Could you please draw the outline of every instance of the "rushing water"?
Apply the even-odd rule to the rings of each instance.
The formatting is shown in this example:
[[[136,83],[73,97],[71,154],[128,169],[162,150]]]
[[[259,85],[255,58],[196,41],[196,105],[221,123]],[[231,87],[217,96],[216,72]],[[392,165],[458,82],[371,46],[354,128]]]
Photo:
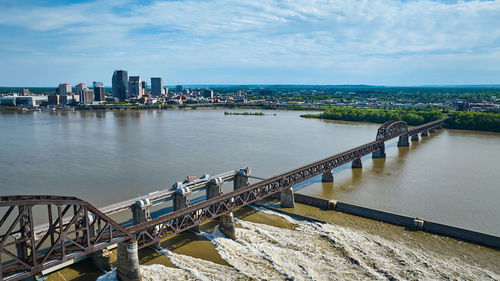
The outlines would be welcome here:
[[[455,253],[435,251],[421,248],[419,244],[407,243],[347,226],[306,222],[283,215],[279,215],[291,224],[294,228],[283,228],[268,224],[257,223],[247,220],[238,220],[239,227],[237,231],[238,239],[234,241],[224,237],[217,228],[211,233],[203,233],[202,236],[212,243],[219,254],[228,264],[215,263],[211,261],[177,253],[164,249],[158,251],[172,262],[174,266],[166,266],[158,264],[141,266],[144,280],[346,280],[485,280],[500,280],[499,269],[500,256],[490,253],[485,256],[492,263],[478,265],[474,259],[468,259],[470,253],[460,256]],[[110,272],[97,279],[101,281],[112,281],[117,280],[114,272]],[[270,218],[279,214],[264,211]]]

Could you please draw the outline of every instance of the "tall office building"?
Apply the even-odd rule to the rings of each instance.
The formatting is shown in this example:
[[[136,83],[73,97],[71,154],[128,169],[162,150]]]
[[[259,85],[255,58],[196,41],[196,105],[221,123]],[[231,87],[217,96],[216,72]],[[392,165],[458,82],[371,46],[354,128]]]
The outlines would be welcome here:
[[[209,89],[204,89],[202,93],[202,95],[204,98],[213,99],[213,90]]]
[[[112,95],[122,101],[129,98],[130,96],[128,89],[128,72],[124,70],[115,70],[112,79]]]
[[[84,83],[80,83],[75,86],[75,94],[79,96],[80,103],[90,103],[94,101],[94,92],[87,87]]]
[[[161,77],[153,77],[155,78],[151,78],[151,82],[152,96],[159,96],[164,94],[163,83],[163,81]]]
[[[105,101],[105,89],[102,82],[93,82],[94,97],[94,101]]]
[[[72,90],[72,88],[70,84],[66,83],[60,83],[58,89],[58,94],[61,95],[71,94]]]
[[[129,87],[129,92],[130,96],[140,98],[142,97],[143,90],[142,89],[142,82],[140,76],[130,76],[129,79],[129,84],[128,89]]]
[[[143,81],[141,82],[142,84],[142,94],[144,95],[148,94],[148,90],[147,81]]]

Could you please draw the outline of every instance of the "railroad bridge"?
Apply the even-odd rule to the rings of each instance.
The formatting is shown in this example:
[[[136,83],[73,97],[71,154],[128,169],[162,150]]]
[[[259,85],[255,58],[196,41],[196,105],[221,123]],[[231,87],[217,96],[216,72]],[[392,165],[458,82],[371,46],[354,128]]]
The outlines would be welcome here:
[[[219,219],[221,231],[234,240],[236,236],[232,211],[280,192],[281,206],[286,207],[294,207],[293,185],[322,174],[322,181],[334,181],[332,171],[336,167],[352,162],[352,168],[362,168],[361,157],[371,154],[373,158],[385,158],[385,141],[398,137],[398,146],[409,146],[409,139],[416,142],[420,136],[427,136],[443,126],[446,120],[442,119],[409,129],[404,121],[390,121],[385,123],[378,129],[376,140],[310,164],[253,184],[249,184],[250,169],[242,169],[214,176],[208,181],[194,186],[190,189],[165,190],[98,209],[87,202],[74,197],[52,196],[32,196],[24,195],[0,197],[0,280],[10,280],[35,279],[68,263],[86,257],[91,256],[97,264],[106,269],[110,269],[108,249],[118,246],[117,276],[121,281],[141,280],[137,250],[149,246],[158,247],[161,240],[184,231],[197,228],[200,224],[209,220]],[[149,212],[153,203],[173,198],[173,211],[152,219]],[[127,208],[131,208],[134,224],[127,226],[115,222],[109,215]],[[203,188],[206,192],[206,200],[196,204],[190,204],[192,191]],[[233,181],[233,191],[223,194],[221,185],[226,181]],[[35,225],[36,218],[43,217],[43,225]]]

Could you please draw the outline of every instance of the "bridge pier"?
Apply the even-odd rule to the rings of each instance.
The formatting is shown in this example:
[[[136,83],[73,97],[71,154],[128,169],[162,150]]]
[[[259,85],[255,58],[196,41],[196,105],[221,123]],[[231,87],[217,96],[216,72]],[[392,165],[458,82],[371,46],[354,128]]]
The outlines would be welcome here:
[[[233,189],[236,190],[245,187],[249,185],[249,177],[251,173],[251,170],[247,167],[248,168],[243,168],[239,170],[236,174],[234,178],[234,184]]]
[[[408,138],[409,138],[408,134],[403,135],[399,136],[399,138],[397,146],[400,147],[405,147],[409,146],[409,143]]]
[[[135,204],[130,207],[131,211],[132,211],[133,223],[135,225],[151,220],[150,210],[152,205],[149,200],[150,199],[144,199],[142,200],[138,200]],[[151,247],[158,250],[161,249],[160,241],[157,242],[151,245]]]
[[[419,141],[419,137],[418,134],[413,135],[411,137],[411,141]]]
[[[385,149],[385,145],[386,144],[382,143],[382,147],[378,150],[372,153],[372,158],[386,158]]]
[[[361,158],[359,158],[355,159],[352,163],[351,169],[352,168],[362,168],[362,163]]]
[[[236,232],[234,222],[234,217],[232,212],[219,216],[219,229],[229,238],[233,240],[237,239]],[[222,195],[222,188],[223,180],[220,178],[212,178],[207,184],[206,195],[206,199],[208,200]]]
[[[429,133],[435,133],[435,128],[431,128],[429,131]]]
[[[190,202],[191,190],[187,187],[181,187],[183,188],[179,188],[174,192],[173,205],[174,212],[182,209],[187,207],[191,205]],[[199,232],[199,225],[196,226],[190,229],[194,230],[193,231]]]
[[[423,136],[427,137],[428,136],[428,132],[427,131],[423,131],[421,134],[421,137],[425,137]]]
[[[234,217],[232,212],[228,213],[219,217],[220,221],[219,222],[219,228],[226,236],[227,237],[233,240],[237,239],[235,226],[234,223]]]
[[[138,246],[136,240],[130,241],[131,240],[118,243],[117,256],[117,264],[116,273],[118,280],[123,281],[142,281],[142,279],[139,261],[138,254]]]
[[[295,208],[294,195],[293,187],[289,187],[282,190],[281,193],[280,203],[282,208]]]
[[[322,182],[334,182],[334,177],[331,169],[330,171],[328,171],[322,174]]]

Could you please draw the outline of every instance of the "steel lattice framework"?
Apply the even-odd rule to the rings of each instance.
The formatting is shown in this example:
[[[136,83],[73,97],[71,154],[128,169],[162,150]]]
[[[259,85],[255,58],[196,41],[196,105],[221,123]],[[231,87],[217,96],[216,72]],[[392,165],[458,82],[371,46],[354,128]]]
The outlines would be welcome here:
[[[1,234],[0,239],[0,280],[18,280],[36,274],[61,263],[102,249],[113,244],[130,239],[137,239],[139,247],[142,248],[215,218],[279,192],[303,181],[326,172],[384,148],[384,141],[403,135],[414,135],[443,125],[446,119],[442,119],[409,129],[404,121],[391,121],[384,124],[379,128],[376,140],[327,158],[205,201],[125,229],[87,202],[74,197],[42,196],[10,196],[0,197],[0,225]],[[34,208],[38,208],[36,215],[46,212],[47,225],[41,230],[34,226]],[[36,237],[36,233],[42,233],[43,237]],[[38,212],[41,206],[46,211]]]
[[[133,237],[129,232],[90,204],[84,201],[74,197],[44,196],[6,196],[0,198],[0,209],[3,215],[0,221],[0,228],[2,232],[0,239],[0,256],[2,260],[0,271],[0,280],[19,280],[33,275],[64,262],[88,254]],[[44,213],[48,226],[34,227],[34,216],[39,217]],[[9,226],[4,226],[5,222],[10,222]],[[38,232],[41,237],[36,237]]]

